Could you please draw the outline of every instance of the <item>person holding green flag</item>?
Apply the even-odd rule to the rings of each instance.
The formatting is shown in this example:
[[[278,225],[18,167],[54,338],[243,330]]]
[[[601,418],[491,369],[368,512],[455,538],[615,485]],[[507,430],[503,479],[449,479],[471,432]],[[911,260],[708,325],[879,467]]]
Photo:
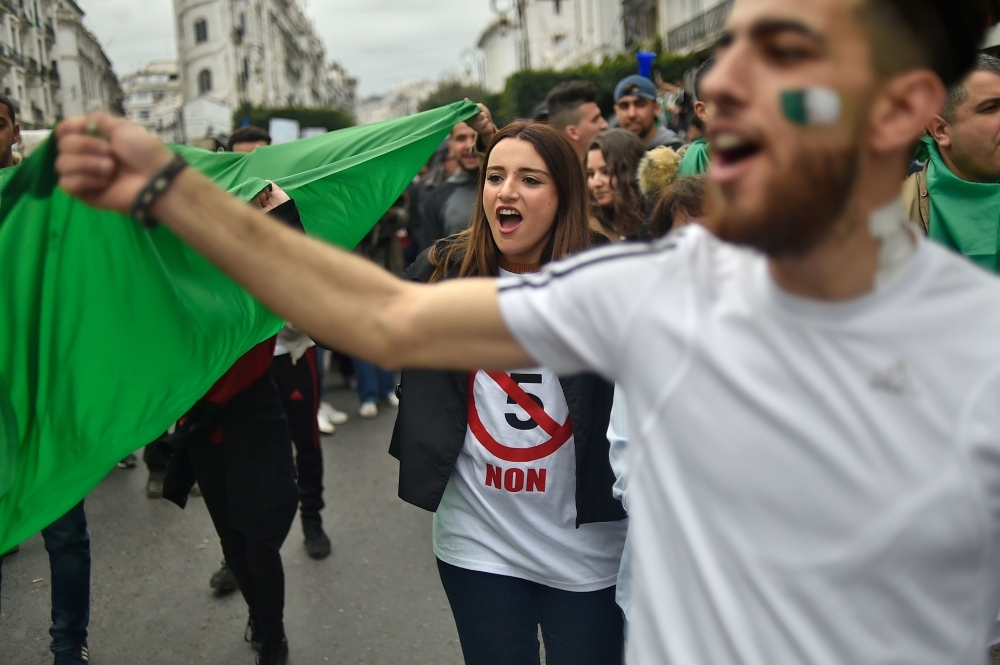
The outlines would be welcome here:
[[[928,136],[922,140],[930,156],[923,170],[911,176],[905,183],[902,194],[904,206],[912,219],[919,222],[930,238],[961,253],[983,267],[995,272],[999,270],[1000,234],[1000,121],[1000,59],[981,53],[971,74],[963,81],[950,89],[943,112],[932,119],[927,128]]]

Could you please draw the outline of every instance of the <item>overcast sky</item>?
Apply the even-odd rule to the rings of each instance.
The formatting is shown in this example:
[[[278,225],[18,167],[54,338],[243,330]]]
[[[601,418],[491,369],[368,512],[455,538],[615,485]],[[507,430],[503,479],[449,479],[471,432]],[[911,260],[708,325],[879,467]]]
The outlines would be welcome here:
[[[359,82],[359,93],[364,96],[389,90],[395,82],[410,78],[437,79],[446,72],[463,70],[460,54],[473,45],[492,16],[488,0],[306,0],[306,11],[313,19],[326,46],[328,59],[340,61]],[[150,60],[176,57],[172,0],[76,0],[86,13],[85,23],[100,39],[119,76],[137,70]]]

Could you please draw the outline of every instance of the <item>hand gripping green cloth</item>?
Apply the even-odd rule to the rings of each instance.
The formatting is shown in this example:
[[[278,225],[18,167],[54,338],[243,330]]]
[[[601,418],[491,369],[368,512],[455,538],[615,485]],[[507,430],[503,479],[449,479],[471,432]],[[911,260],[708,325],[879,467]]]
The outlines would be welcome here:
[[[0,171],[0,385],[0,552],[5,552],[60,517],[86,495],[120,459],[158,436],[185,413],[242,354],[279,330],[282,322],[163,226],[148,232],[124,216],[94,210],[57,189],[52,141],[18,167]],[[295,199],[307,233],[351,249],[391,206],[454,125],[479,113],[475,104],[464,102],[406,118],[343,130],[298,142],[262,148],[251,154],[214,153],[186,147],[174,148],[222,187],[248,199],[261,190],[264,178],[275,181]]]
[[[923,141],[928,151],[930,159],[927,170],[927,184],[930,197],[930,238],[961,253],[982,267],[997,273],[1000,248],[1000,184],[968,182],[954,175],[944,162],[936,145],[932,139],[926,136]]]

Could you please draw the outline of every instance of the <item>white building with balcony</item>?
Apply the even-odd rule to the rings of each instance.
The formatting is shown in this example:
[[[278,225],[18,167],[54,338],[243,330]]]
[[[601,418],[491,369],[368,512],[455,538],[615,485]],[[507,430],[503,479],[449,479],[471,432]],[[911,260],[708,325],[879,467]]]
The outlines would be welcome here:
[[[184,104],[185,134],[188,140],[204,137],[206,131],[226,133],[230,130],[232,113],[244,104],[267,107],[303,106],[308,107],[328,107],[334,98],[353,98],[355,82],[340,67],[341,76],[326,63],[324,46],[298,0],[174,0],[179,69]],[[347,86],[334,92],[331,85]],[[228,110],[229,120],[225,119],[222,109]]]
[[[170,143],[182,143],[184,139],[181,129],[181,112],[183,101],[177,61],[173,60],[153,61],[142,70],[123,76],[121,83],[124,96],[124,109],[126,118],[142,126],[148,131],[158,136],[162,141]]]
[[[712,47],[724,27],[732,8],[733,0],[658,0],[658,13],[657,20],[665,49],[680,55],[701,53]]]
[[[622,14],[622,0],[524,0],[514,4],[511,12],[494,20],[485,28],[477,43],[484,60],[484,87],[491,92],[498,92],[503,89],[508,76],[523,69],[564,69],[589,63],[599,64],[603,59],[623,52],[625,47]]]
[[[0,0],[0,88],[14,103],[18,121],[24,129],[39,129],[52,127],[58,118],[56,96],[59,84],[56,48],[56,11],[59,4],[56,0],[32,0],[24,3],[19,0]]]
[[[123,112],[122,104],[123,98],[121,89],[111,63],[97,37],[85,27],[83,21],[85,13],[73,0],[58,0],[56,14],[56,28],[55,51],[57,55],[59,84],[57,113],[61,117],[84,114],[96,108],[119,114]]]

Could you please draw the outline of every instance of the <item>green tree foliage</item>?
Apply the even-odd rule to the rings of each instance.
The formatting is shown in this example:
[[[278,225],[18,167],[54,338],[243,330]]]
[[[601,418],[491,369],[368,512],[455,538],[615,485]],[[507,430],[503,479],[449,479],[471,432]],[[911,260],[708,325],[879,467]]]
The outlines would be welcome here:
[[[459,81],[452,79],[441,82],[435,91],[418,104],[418,111],[422,112],[467,99],[483,103],[494,112],[502,101],[503,95],[488,93],[479,85],[466,85]]]
[[[243,106],[234,113],[234,127],[239,127],[249,115],[250,125],[267,128],[271,118],[283,118],[298,121],[302,128],[311,127],[323,127],[329,131],[333,131],[355,125],[349,114],[341,110],[318,108],[292,107],[284,108],[267,108]]]
[[[599,65],[590,64],[575,68],[559,71],[549,70],[517,72],[508,78],[504,91],[496,95],[466,96],[477,101],[484,101],[493,112],[498,125],[503,125],[515,119],[529,117],[537,104],[544,100],[550,89],[563,82],[578,79],[594,81],[600,91],[598,103],[605,115],[613,113],[613,95],[615,86],[622,78],[638,72],[636,60],[633,55],[624,54],[613,58],[609,58]],[[658,74],[666,81],[674,82],[680,80],[686,71],[700,64],[694,56],[681,57],[668,53],[660,52],[654,64],[654,74]],[[442,99],[440,103],[447,103],[464,97]]]

